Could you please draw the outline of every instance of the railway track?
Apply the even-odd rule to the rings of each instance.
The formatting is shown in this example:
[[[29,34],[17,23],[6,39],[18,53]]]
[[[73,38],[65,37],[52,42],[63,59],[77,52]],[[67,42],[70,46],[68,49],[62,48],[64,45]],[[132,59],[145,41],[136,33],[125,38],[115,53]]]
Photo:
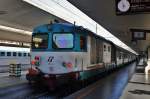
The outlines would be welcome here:
[[[27,83],[23,83],[25,84],[20,84],[13,86],[2,88],[0,90],[0,99],[60,99],[71,94],[72,93],[76,91],[77,90],[72,90],[71,88],[72,86],[69,87],[69,85],[65,85],[52,92],[48,91],[45,87],[42,87],[38,84],[34,85],[30,85]]]
[[[34,98],[38,99],[38,98],[43,96],[49,93],[43,88],[42,88],[35,86],[31,86],[27,84],[29,83],[24,83],[26,84],[21,84],[5,88],[1,88],[0,91],[0,99],[36,99]]]

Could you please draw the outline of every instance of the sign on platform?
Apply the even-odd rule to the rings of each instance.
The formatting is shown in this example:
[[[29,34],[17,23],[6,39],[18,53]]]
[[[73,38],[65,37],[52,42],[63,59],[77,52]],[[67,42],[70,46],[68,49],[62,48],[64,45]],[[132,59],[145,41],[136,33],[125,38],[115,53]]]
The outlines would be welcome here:
[[[132,40],[146,40],[146,34],[147,30],[137,29],[130,29],[130,30],[132,33]]]

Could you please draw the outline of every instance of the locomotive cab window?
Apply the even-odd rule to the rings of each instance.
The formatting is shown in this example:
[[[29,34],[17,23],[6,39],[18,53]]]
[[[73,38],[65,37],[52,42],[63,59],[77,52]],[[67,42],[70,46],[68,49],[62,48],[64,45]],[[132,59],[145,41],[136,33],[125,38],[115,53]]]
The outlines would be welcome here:
[[[53,48],[58,49],[69,49],[73,48],[74,44],[74,38],[73,34],[69,33],[54,33],[53,36],[53,40],[52,45],[53,43]]]
[[[48,47],[48,34],[44,33],[42,34],[34,34],[32,37],[32,48],[35,49],[47,49]]]

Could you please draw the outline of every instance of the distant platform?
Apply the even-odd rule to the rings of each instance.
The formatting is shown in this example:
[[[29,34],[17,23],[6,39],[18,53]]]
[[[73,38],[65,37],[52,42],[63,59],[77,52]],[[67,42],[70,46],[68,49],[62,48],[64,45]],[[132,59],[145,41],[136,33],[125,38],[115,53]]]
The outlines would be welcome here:
[[[133,76],[131,80],[129,81],[127,86],[124,91],[120,99],[150,99],[150,74],[145,74],[145,72],[140,72],[140,73],[136,71],[136,72]],[[137,69],[142,68],[139,64],[137,67]],[[142,71],[146,70],[145,69],[144,67]]]

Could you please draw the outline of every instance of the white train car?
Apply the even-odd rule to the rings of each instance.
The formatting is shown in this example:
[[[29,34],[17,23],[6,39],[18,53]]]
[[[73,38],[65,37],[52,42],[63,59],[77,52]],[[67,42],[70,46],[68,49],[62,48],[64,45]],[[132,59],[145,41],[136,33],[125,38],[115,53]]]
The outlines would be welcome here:
[[[0,66],[7,66],[11,64],[16,64],[29,65],[30,63],[30,48],[26,48],[12,47],[0,46]]]
[[[149,62],[150,60],[150,47],[148,47],[147,50],[147,58]]]

